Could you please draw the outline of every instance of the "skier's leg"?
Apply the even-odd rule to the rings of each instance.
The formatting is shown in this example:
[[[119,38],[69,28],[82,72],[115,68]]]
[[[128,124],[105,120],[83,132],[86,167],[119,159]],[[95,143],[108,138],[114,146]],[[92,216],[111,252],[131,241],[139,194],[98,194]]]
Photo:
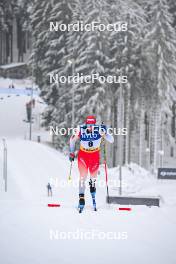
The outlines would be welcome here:
[[[80,176],[79,183],[79,192],[80,194],[84,194],[85,193],[86,183],[87,175],[85,172],[84,176]]]
[[[81,213],[83,209],[85,204],[85,199],[84,195],[85,191],[85,184],[88,172],[88,166],[87,168],[86,158],[84,152],[82,152],[80,151],[78,155],[78,167],[80,175],[79,184],[79,205],[80,211]]]
[[[79,193],[80,193],[84,194],[85,190],[85,184],[88,173],[88,169],[87,162],[86,158],[87,158],[84,152],[80,151],[78,155],[78,167],[80,175],[79,182]]]
[[[95,188],[95,182],[97,178],[98,172],[99,167],[100,157],[99,151],[98,151],[94,153],[93,152],[92,157],[89,162],[89,165],[90,177],[93,184],[94,182],[93,186],[94,184],[93,188],[94,186]]]
[[[85,205],[85,193],[84,195],[85,191],[85,184],[87,176],[88,175],[84,174],[86,176],[82,177],[84,176],[81,177],[80,175],[79,186],[79,204],[78,206],[80,210],[79,212],[81,213]]]
[[[90,191],[92,198],[93,206],[95,211],[97,210],[96,207],[96,198],[95,200],[96,192],[96,185],[95,185],[97,177],[99,166],[99,161],[100,157],[99,156],[99,152],[95,152],[97,153],[94,153],[92,158],[91,161],[92,161],[89,165],[90,177],[90,181],[89,183],[90,187]]]
[[[90,177],[89,185],[90,187],[90,193],[96,193],[96,178],[92,177]]]
[[[90,188],[90,192],[92,197],[92,201],[94,209],[95,211],[96,209],[96,198],[95,200],[96,192],[96,188],[95,184],[96,180],[95,178],[90,178],[89,184]]]

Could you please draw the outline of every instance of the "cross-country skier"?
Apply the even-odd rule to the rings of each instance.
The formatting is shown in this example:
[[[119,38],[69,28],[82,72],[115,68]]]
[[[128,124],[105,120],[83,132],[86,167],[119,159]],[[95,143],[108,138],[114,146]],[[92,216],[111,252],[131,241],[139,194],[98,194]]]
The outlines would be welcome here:
[[[80,126],[76,134],[70,138],[70,153],[69,158],[71,162],[74,161],[75,155],[75,144],[78,139],[80,142],[80,148],[78,154],[78,167],[80,175],[79,184],[79,212],[81,213],[84,207],[85,203],[85,199],[84,195],[85,191],[85,183],[89,171],[90,174],[90,182],[89,180],[90,191],[92,198],[94,210],[96,211],[96,203],[95,198],[96,192],[96,188],[95,184],[98,172],[100,159],[100,147],[102,139],[104,139],[111,143],[115,142],[113,136],[107,133],[107,129],[105,125],[96,125],[96,120],[95,116],[87,116],[86,121],[85,119],[85,124]]]
[[[49,182],[46,187],[47,187],[48,196],[52,196],[52,188]]]

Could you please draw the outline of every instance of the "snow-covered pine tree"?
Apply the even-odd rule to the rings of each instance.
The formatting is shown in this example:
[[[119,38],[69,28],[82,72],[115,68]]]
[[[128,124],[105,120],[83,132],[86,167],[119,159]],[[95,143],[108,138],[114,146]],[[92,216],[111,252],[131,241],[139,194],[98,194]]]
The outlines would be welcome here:
[[[176,29],[176,4],[175,0],[169,0],[169,11],[172,13],[173,17],[173,25]]]
[[[107,64],[108,58],[107,54],[108,52],[108,41],[107,32],[101,32],[69,31],[66,44],[67,52],[63,58],[63,66],[59,74],[67,76],[70,75],[82,74],[85,76],[95,73],[99,73],[101,75],[105,75],[104,68]],[[66,86],[62,86],[60,90],[60,95],[56,103],[58,107],[54,113],[57,118],[57,125],[66,127],[72,124],[72,112],[73,100],[74,102],[74,108],[75,124],[84,120],[86,114],[94,113],[99,116],[103,116],[102,110],[105,106],[105,85],[97,82],[94,84],[90,83],[90,84],[83,83],[75,84],[71,83]],[[101,23],[107,23],[106,18],[108,15],[106,10],[104,10],[106,5],[104,0],[96,1],[89,1],[85,2],[81,0],[76,0],[72,6],[72,10],[73,14],[71,23],[73,24],[79,21],[85,24],[97,21]],[[63,120],[59,120],[59,116],[61,116],[61,106],[64,110]]]
[[[130,150],[131,146],[130,142],[131,134],[130,136],[131,127],[130,129],[131,119],[133,123],[135,121],[134,117],[130,114],[135,103],[130,101],[133,99],[137,99],[139,94],[138,92],[140,84],[140,67],[139,63],[141,56],[142,35],[142,31],[146,21],[144,12],[140,5],[137,4],[132,1],[120,1],[118,6],[115,0],[110,2],[112,22],[116,23],[119,21],[126,22],[128,25],[128,31],[119,33],[115,32],[111,32],[111,43],[110,47],[112,62],[112,67],[111,72],[114,74],[120,73],[117,71],[120,71],[122,75],[126,75],[128,78],[128,84],[123,85],[123,99],[122,97],[125,112],[123,114],[124,120],[122,125],[128,129],[128,135],[123,138],[124,142],[123,157],[124,157],[123,162],[128,163],[130,160]],[[112,112],[114,116],[113,120],[113,127],[119,127],[119,122],[118,111],[119,95],[120,85],[111,84],[111,96],[113,101],[112,106]],[[120,137],[118,137],[119,143],[116,137],[115,145],[120,144]],[[115,153],[118,146],[114,147],[114,156],[120,156]],[[113,158],[116,165],[117,163],[117,158]]]
[[[49,109],[49,116],[52,116],[52,125],[58,125],[65,120],[64,119],[66,113],[65,111],[67,108],[66,106],[67,102],[67,98],[63,96],[67,87],[66,85],[52,83],[51,85],[49,82],[49,74],[52,74],[60,76],[62,75],[64,66],[65,66],[65,62],[64,58],[67,54],[67,39],[68,31],[60,31],[60,29],[57,31],[53,31],[48,32],[48,38],[49,38],[48,48],[45,54],[44,67],[43,69],[46,74],[47,78],[44,85],[43,89],[45,90],[45,99],[49,106],[48,111]],[[72,10],[71,12],[73,1],[68,1],[64,0],[60,1],[52,0],[52,9],[50,15],[47,20],[48,24],[48,31],[49,29],[50,22],[57,23],[60,25],[63,24],[67,25],[71,22]],[[46,120],[46,124],[50,125],[50,120]],[[51,112],[51,106],[54,106],[53,111],[53,115]],[[62,102],[64,97],[65,106]]]
[[[155,168],[157,163],[157,155],[156,151],[159,150],[157,144],[157,133],[160,133],[161,136],[163,132],[159,124],[161,123],[158,117],[158,112],[164,113],[165,111],[169,111],[172,104],[175,80],[176,76],[176,36],[174,28],[172,26],[172,15],[169,11],[168,1],[164,0],[156,0],[151,2],[149,8],[149,15],[151,19],[148,33],[145,37],[145,46],[146,56],[150,58],[151,62],[150,66],[153,73],[152,77],[153,81],[153,87],[152,100],[153,110],[152,108],[153,115],[152,119],[154,119],[151,126],[155,125],[151,129],[155,135],[151,136],[151,160]]]
[[[33,42],[31,58],[31,64],[33,69],[33,73],[36,79],[36,81],[40,88],[43,96],[43,90],[44,80],[46,77],[43,70],[43,67],[45,67],[44,63],[46,51],[48,50],[49,36],[48,32],[49,32],[47,20],[50,15],[50,13],[48,9],[51,9],[50,1],[45,0],[41,0],[37,1],[35,0],[30,11],[31,26]]]
[[[5,1],[7,0],[2,0],[0,3],[0,49],[0,64],[5,64],[13,61],[13,54],[12,50],[13,40],[13,19],[14,19],[16,15],[16,11],[17,13],[19,9],[18,1],[16,0],[11,0]]]
[[[79,35],[80,37],[81,32],[77,31],[76,32],[71,29],[70,31],[66,32],[64,37],[62,35],[62,39],[64,38],[64,44],[61,50],[62,54],[62,59],[58,61],[60,64],[59,70],[56,70],[60,77],[61,76],[70,76],[74,75],[76,60],[76,51],[75,47],[81,48],[80,42],[78,41]],[[59,87],[59,96],[56,103],[56,108],[57,108],[54,114],[57,125],[58,126],[67,128],[71,126],[73,122],[72,117],[72,113],[73,95],[74,97],[74,102],[75,104],[76,99],[73,93],[73,83],[68,83],[64,84],[60,84]],[[68,11],[66,16],[65,17],[69,20],[61,23],[72,24],[73,24],[79,21],[80,21],[79,10],[81,10],[81,8],[77,0],[73,1],[70,1],[70,3],[68,6],[68,0],[67,3],[68,7],[63,9]],[[76,118],[77,114],[76,111],[75,111],[74,115]],[[57,139],[61,142],[63,137],[59,139]]]
[[[107,31],[85,31],[79,35],[75,33],[70,39],[70,41],[76,54],[75,73],[83,74],[85,76],[93,74],[97,74],[107,76],[108,60],[108,54],[109,40]],[[77,115],[78,119],[83,118],[87,114],[93,113],[100,116],[101,115],[106,103],[105,96],[106,90],[108,86],[107,83],[103,84],[96,80],[95,83],[91,83],[89,84],[85,83],[77,85],[76,89],[77,107]],[[78,3],[82,8],[78,15],[79,19],[86,24],[91,23],[95,21],[102,23],[107,24],[108,18],[108,13],[106,9],[106,2],[103,0],[98,0],[94,1],[90,0],[83,3],[83,1],[79,0]],[[68,42],[69,48],[71,46]]]
[[[7,25],[6,24],[6,17],[5,15],[7,11],[8,8],[9,10],[9,4],[7,7],[7,4],[5,0],[2,0],[0,3],[0,31],[1,33],[3,29],[4,31]]]

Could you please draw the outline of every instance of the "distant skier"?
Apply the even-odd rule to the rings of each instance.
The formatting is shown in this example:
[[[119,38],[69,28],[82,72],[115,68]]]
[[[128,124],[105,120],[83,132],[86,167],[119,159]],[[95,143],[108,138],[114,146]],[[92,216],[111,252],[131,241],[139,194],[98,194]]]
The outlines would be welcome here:
[[[96,211],[96,202],[95,198],[96,192],[96,187],[95,185],[99,167],[100,159],[100,147],[102,139],[104,139],[111,143],[115,142],[113,136],[107,133],[107,129],[105,125],[96,125],[96,116],[87,116],[86,121],[85,119],[85,124],[80,126],[77,133],[70,138],[70,153],[69,158],[71,162],[74,161],[75,155],[75,144],[78,139],[80,142],[80,148],[78,154],[78,167],[80,175],[79,186],[79,212],[81,213],[84,207],[85,203],[85,195],[84,197],[85,189],[85,183],[89,171],[90,174],[90,182],[89,180],[90,191],[92,198],[94,210]]]
[[[49,182],[47,185],[47,188],[48,196],[52,196],[52,188]]]

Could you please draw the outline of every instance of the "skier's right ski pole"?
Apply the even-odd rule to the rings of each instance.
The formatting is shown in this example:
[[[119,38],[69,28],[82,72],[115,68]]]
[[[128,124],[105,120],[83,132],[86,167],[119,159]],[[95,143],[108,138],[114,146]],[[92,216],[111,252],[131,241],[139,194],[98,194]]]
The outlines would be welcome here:
[[[71,177],[72,167],[72,163],[71,161],[69,174],[68,181],[71,181]]]
[[[109,204],[109,194],[108,179],[107,164],[106,148],[105,142],[104,138],[103,140],[104,150],[104,158],[105,172],[106,181],[107,195],[107,201]]]

